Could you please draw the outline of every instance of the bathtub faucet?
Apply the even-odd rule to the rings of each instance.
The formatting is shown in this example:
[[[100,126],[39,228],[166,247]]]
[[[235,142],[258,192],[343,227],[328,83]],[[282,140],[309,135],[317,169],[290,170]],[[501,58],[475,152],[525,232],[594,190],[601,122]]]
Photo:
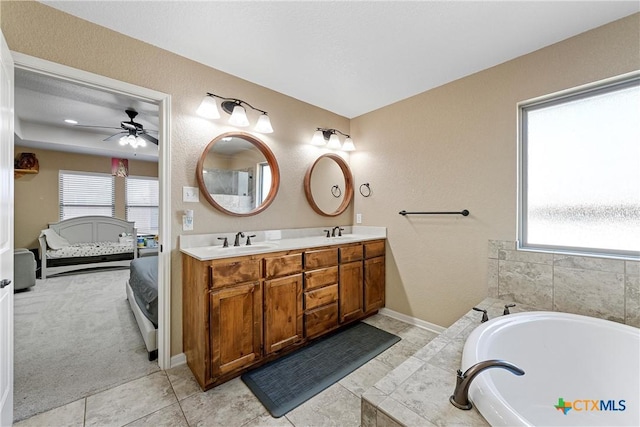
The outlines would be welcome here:
[[[474,311],[478,311],[483,313],[481,321],[481,323],[483,323],[489,320],[487,312],[487,310],[476,307],[472,307]]]
[[[459,409],[468,410],[472,408],[472,405],[468,398],[468,390],[471,383],[476,376],[483,371],[490,368],[502,368],[507,370],[520,377],[526,373],[521,369],[509,362],[502,360],[493,359],[479,362],[467,369],[463,374],[461,370],[457,370],[457,375],[456,386],[454,392],[450,397],[450,402]]]

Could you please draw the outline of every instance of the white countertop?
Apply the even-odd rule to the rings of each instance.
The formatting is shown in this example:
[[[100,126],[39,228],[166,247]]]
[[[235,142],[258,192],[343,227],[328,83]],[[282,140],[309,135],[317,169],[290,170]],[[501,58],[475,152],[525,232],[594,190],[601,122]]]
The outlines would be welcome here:
[[[215,233],[203,235],[180,235],[180,251],[201,261],[226,258],[239,256],[328,246],[382,239],[386,239],[386,227],[341,226],[344,230],[340,237],[326,237],[325,228],[293,229],[257,231],[244,232],[245,236],[256,235],[251,241],[252,245],[246,245],[246,237],[240,239],[241,246],[233,246],[233,241],[236,233]],[[224,248],[220,239],[226,237],[229,243],[229,247]]]

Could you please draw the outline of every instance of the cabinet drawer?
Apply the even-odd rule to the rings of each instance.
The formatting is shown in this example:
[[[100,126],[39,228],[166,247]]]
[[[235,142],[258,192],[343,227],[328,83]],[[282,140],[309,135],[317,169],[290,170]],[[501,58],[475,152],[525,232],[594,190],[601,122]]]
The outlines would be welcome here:
[[[364,247],[365,257],[366,259],[385,255],[385,241],[376,241],[374,242],[365,243]]]
[[[252,281],[256,281],[260,279],[260,259],[248,259],[225,263],[215,264],[209,267],[209,272],[210,276],[209,281],[211,288],[218,288],[230,285]]]
[[[338,264],[338,251],[337,248],[327,249],[312,251],[305,251],[305,269],[312,269],[333,266]]]
[[[338,283],[338,266],[322,269],[310,271],[305,273],[305,290],[309,290],[317,288],[324,286]]]
[[[339,248],[340,254],[340,263],[344,263],[363,259],[363,244],[358,245],[346,246]]]
[[[319,308],[305,314],[305,329],[306,337],[309,338],[316,336],[335,329],[338,325],[338,303],[333,303],[333,304]]]
[[[295,274],[302,272],[302,253],[294,254],[281,256],[268,258],[264,258],[264,266],[265,278],[271,278]]]
[[[305,310],[312,310],[316,308],[327,304],[336,302],[338,299],[338,284],[334,284],[322,288],[307,292],[304,295],[305,306]]]

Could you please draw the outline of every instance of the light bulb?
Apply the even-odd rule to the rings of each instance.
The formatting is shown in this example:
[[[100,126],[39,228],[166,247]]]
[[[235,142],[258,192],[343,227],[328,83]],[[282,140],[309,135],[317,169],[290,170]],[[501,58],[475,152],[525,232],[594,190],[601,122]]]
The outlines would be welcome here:
[[[345,151],[355,151],[355,146],[352,139],[349,137],[347,137],[344,142],[342,146],[342,150]]]
[[[233,111],[229,120],[229,124],[240,127],[245,127],[249,125],[249,122],[246,113],[245,109],[240,105],[236,105],[233,110]]]
[[[267,114],[263,113],[258,119],[255,129],[257,132],[264,133],[272,133],[273,129],[269,118]]]
[[[331,149],[339,149],[341,148],[341,144],[338,136],[334,133],[330,136],[327,146],[327,147]]]
[[[128,141],[127,136],[122,136],[119,140],[119,144],[122,146],[126,146],[128,143]]]
[[[326,144],[326,140],[324,139],[324,135],[322,131],[318,130],[314,132],[311,142],[312,145],[320,146],[324,146]]]
[[[200,116],[209,119],[216,119],[220,118],[220,115],[215,99],[207,94],[202,101],[196,112]]]

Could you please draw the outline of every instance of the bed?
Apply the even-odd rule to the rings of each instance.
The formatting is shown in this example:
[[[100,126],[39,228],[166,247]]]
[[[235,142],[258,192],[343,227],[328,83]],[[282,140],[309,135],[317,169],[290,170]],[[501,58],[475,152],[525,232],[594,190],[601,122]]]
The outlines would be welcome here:
[[[130,274],[129,279],[126,283],[126,292],[128,301],[141,333],[147,349],[150,361],[157,359],[158,352],[157,347],[158,303],[158,256],[148,256],[135,259],[130,263]]]
[[[50,223],[47,229],[41,231],[39,238],[41,266],[41,278],[45,279],[51,275],[100,267],[113,267],[117,266],[128,267],[130,262],[137,257],[136,245],[137,235],[134,223],[116,218],[101,216],[83,216],[65,220],[55,223]]]

